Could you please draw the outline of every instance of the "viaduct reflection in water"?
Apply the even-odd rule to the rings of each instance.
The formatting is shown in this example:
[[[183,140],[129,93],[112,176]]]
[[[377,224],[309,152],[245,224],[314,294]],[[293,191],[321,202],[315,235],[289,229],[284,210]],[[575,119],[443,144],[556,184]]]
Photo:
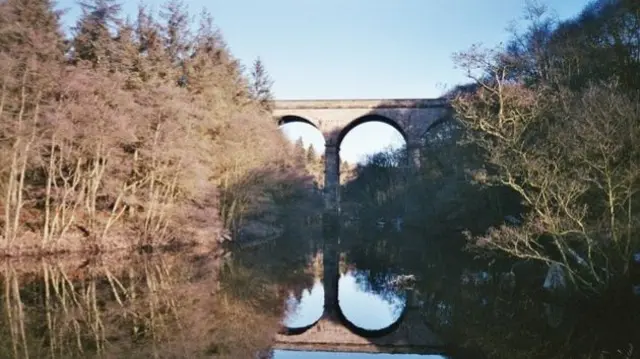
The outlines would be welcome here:
[[[350,321],[357,326],[366,329],[380,329],[397,321],[405,305],[405,296],[401,288],[388,295],[382,295],[368,288],[362,281],[368,281],[366,274],[354,269],[348,269],[347,271],[341,270],[341,275],[339,283],[339,294],[340,307]],[[324,291],[321,278],[317,278],[312,288],[303,290],[298,300],[292,292],[287,300],[285,326],[290,327],[305,327],[317,321],[323,315]]]
[[[397,320],[385,327],[377,329],[369,329],[356,325],[346,316],[340,303],[339,287],[340,279],[340,245],[339,228],[335,219],[331,218],[326,218],[322,254],[323,267],[322,280],[324,291],[324,299],[320,318],[308,325],[295,327],[283,327],[277,336],[274,349],[312,351],[327,351],[373,353],[387,352],[392,353],[417,353],[426,354],[443,353],[445,349],[445,343],[430,329],[420,313],[418,292],[411,290],[407,291],[405,301]]]
[[[342,243],[339,235],[326,235],[324,243],[296,235],[280,238],[258,249],[238,251],[222,264],[211,253],[117,253],[78,257],[3,259],[0,266],[0,358],[143,358],[250,358],[257,352],[275,354],[273,358],[313,357],[313,351],[339,351],[349,353],[441,353],[457,358],[553,358],[588,357],[589,352],[614,352],[609,358],[632,359],[633,343],[638,343],[638,310],[615,310],[612,305],[563,307],[564,314],[550,326],[548,304],[522,291],[505,285],[500,270],[491,271],[466,261],[453,261],[461,254],[445,246],[448,242],[414,233],[373,236],[349,236],[345,234]],[[353,316],[345,298],[364,277],[367,292],[378,293],[389,303],[397,305],[396,312],[385,307],[386,326],[376,327]],[[282,288],[312,288],[308,298],[321,293],[310,321],[278,331],[285,311]],[[384,284],[390,273],[416,273],[415,290],[396,291]],[[307,255],[319,249],[324,264],[311,271]],[[363,313],[377,311],[371,302],[350,297]],[[475,351],[471,355],[459,354],[465,347]],[[323,279],[314,284],[313,275]],[[487,355],[477,355],[476,349]]]

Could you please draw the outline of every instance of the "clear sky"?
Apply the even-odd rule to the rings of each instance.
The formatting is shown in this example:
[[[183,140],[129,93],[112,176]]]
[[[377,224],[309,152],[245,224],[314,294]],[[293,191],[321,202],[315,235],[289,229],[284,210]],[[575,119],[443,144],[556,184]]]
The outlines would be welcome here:
[[[191,13],[196,14],[204,7],[210,10],[236,57],[248,65],[259,55],[275,82],[273,88],[277,99],[392,98],[426,98],[439,96],[444,89],[465,81],[462,72],[453,68],[451,54],[478,42],[494,46],[507,38],[506,26],[522,17],[525,0],[254,0],[185,0]],[[362,156],[390,145],[396,147],[402,144],[401,137],[386,125],[369,123],[357,127],[346,137],[341,150],[342,158],[354,162]],[[539,0],[554,10],[561,19],[575,15],[587,4],[588,0]],[[292,139],[302,136],[305,141],[321,148],[323,144],[321,136],[292,123],[284,130]],[[68,25],[79,14],[74,1],[61,0],[58,7],[73,9],[65,19]],[[138,2],[134,0],[122,1],[125,12],[133,17]],[[157,9],[163,0],[147,0],[148,4]]]

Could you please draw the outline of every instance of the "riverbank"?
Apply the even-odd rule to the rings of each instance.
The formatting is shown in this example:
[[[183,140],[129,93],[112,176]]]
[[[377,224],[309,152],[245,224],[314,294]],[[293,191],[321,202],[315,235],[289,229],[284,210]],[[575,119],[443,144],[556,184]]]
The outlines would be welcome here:
[[[43,234],[46,230],[34,222],[21,223],[21,232],[11,241],[3,240],[0,236],[0,258],[39,257],[80,254],[92,254],[155,249],[196,248],[208,248],[213,251],[224,241],[230,239],[226,231],[214,219],[212,224],[205,226],[200,223],[186,223],[179,228],[175,225],[168,231],[159,234],[154,238],[137,230],[136,222],[123,220],[108,224],[110,228],[106,229],[106,225],[94,224],[95,231],[88,231],[86,223],[69,221],[66,229],[58,236],[48,238]],[[35,217],[40,220],[44,217],[43,213]]]

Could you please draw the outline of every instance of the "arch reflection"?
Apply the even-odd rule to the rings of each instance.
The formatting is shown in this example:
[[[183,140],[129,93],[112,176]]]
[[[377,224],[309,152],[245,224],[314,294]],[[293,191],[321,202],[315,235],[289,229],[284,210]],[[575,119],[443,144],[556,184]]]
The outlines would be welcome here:
[[[338,293],[340,309],[346,319],[354,326],[367,330],[378,330],[389,327],[399,320],[406,305],[405,295],[400,291],[387,291],[383,293],[373,290],[365,273],[359,272],[356,270],[349,270],[339,279],[339,289]]]
[[[298,300],[293,293],[290,293],[286,302],[286,315],[282,324],[289,328],[305,328],[311,326],[319,320],[323,314],[324,300],[324,288],[320,279],[316,279],[312,288],[303,290],[301,297]]]

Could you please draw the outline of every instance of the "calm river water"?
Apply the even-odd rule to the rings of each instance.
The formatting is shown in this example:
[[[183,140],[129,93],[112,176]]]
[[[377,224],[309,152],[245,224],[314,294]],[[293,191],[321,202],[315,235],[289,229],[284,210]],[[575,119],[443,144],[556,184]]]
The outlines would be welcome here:
[[[0,358],[376,358],[444,358],[487,358],[630,358],[637,353],[638,313],[615,310],[608,304],[595,305],[585,312],[585,307],[537,296],[545,275],[531,269],[524,280],[512,278],[515,270],[496,269],[457,250],[453,244],[441,239],[428,239],[418,232],[395,232],[373,229],[343,232],[338,236],[315,237],[284,236],[251,248],[236,249],[224,260],[211,252],[190,250],[168,253],[115,253],[104,255],[38,259],[4,259],[0,264],[0,305]],[[291,330],[308,327],[296,334]],[[332,331],[333,337],[320,335]]]

